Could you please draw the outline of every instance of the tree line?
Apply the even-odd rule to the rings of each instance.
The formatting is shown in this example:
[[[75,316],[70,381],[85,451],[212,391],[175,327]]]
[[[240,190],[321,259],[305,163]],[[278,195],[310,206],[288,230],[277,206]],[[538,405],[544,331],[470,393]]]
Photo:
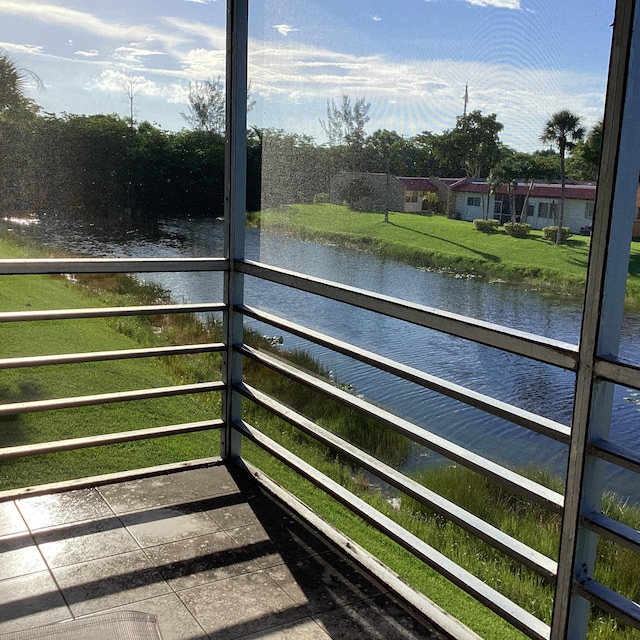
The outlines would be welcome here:
[[[19,69],[11,59],[0,53],[0,213],[10,215],[16,212],[51,212],[84,217],[127,214],[145,216],[185,215],[222,216],[224,209],[224,133],[223,121],[224,87],[220,79],[190,85],[189,112],[182,115],[191,128],[176,132],[165,131],[146,121],[139,122],[113,114],[85,115],[43,113],[35,102],[25,97],[25,82],[29,72]],[[483,115],[479,110],[457,117],[455,126],[438,134],[425,131],[408,139],[386,128],[366,134],[370,105],[363,97],[354,102],[345,94],[340,102],[327,102],[327,118],[319,122],[327,135],[328,144],[317,144],[312,137],[280,130],[251,128],[247,133],[247,209],[252,210],[294,202],[310,202],[329,191],[330,179],[341,171],[375,172],[406,176],[477,177],[507,182],[519,178],[596,180],[602,127],[597,125],[584,139],[571,139],[561,148],[552,134],[542,139],[556,146],[531,153],[518,152],[504,145],[499,137],[503,127],[495,114]]]

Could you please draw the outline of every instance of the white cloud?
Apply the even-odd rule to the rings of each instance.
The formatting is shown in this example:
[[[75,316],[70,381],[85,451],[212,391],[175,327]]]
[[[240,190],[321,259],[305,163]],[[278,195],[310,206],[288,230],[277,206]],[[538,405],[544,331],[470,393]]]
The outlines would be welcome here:
[[[171,34],[157,32],[151,27],[143,24],[127,25],[103,20],[90,13],[42,2],[26,2],[22,0],[0,0],[0,13],[21,16],[49,24],[61,25],[66,29],[78,29],[105,38],[119,40],[131,40],[145,38],[157,38],[169,43],[183,42],[183,39]]]
[[[189,51],[182,55],[181,62],[183,66],[182,76],[191,79],[209,79],[224,76],[226,68],[226,54],[224,49],[211,49],[198,48]]]
[[[521,9],[521,0],[464,0],[469,4],[476,6],[485,7],[490,7],[517,10]]]
[[[4,42],[0,42],[0,50],[10,53],[25,54],[41,54],[43,51],[43,47],[35,45],[27,44],[19,44]]]
[[[100,75],[95,83],[87,87],[90,91],[95,88],[102,91],[120,93],[124,94],[130,87],[137,95],[156,96],[161,95],[161,88],[154,82],[141,75],[132,75],[117,69],[105,69]]]
[[[95,49],[88,51],[84,51],[80,50],[74,52],[75,55],[90,58],[90,57],[94,57],[99,55],[99,52]]]
[[[372,20],[376,22],[380,21],[383,19],[380,17],[381,16],[375,15],[371,17]]]
[[[273,28],[277,30],[281,35],[286,36],[290,33],[298,31],[298,29],[286,24],[281,24],[277,25],[273,25]]]
[[[561,70],[529,69],[526,74],[512,65],[492,65],[482,62],[443,60],[394,60],[383,55],[357,56],[300,44],[287,47],[274,47],[273,43],[252,41],[249,73],[254,98],[260,99],[265,126],[283,127],[283,105],[292,102],[305,105],[298,113],[308,124],[301,122],[298,129],[322,137],[314,122],[322,115],[327,98],[339,100],[344,93],[354,98],[363,96],[372,103],[370,129],[389,128],[409,136],[425,129],[439,132],[455,125],[455,114],[462,114],[465,83],[472,77],[478,80],[469,86],[469,110],[478,109],[485,114],[496,113],[505,127],[502,137],[506,144],[522,150],[533,150],[539,147],[538,139],[544,123],[552,113],[549,105],[563,105],[583,115],[588,127],[602,115],[605,81],[600,75]]]
[[[136,66],[140,66],[144,58],[155,56],[160,56],[167,55],[161,51],[142,48],[138,43],[132,43],[129,45],[116,48],[113,54],[113,59],[118,62],[127,65]]]

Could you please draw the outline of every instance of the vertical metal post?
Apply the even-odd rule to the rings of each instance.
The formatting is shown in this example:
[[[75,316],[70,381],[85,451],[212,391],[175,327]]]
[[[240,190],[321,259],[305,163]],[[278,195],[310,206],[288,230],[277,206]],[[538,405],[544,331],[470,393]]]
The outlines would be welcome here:
[[[225,193],[225,256],[229,262],[229,267],[224,276],[224,302],[226,306],[224,321],[224,340],[226,347],[223,364],[222,378],[226,386],[223,398],[222,411],[225,424],[221,441],[221,456],[226,459],[240,457],[241,436],[232,428],[233,422],[241,417],[241,399],[232,386],[242,380],[242,358],[233,350],[235,345],[243,342],[243,316],[235,311],[235,305],[243,304],[244,286],[243,275],[235,270],[236,261],[244,258],[245,236],[247,152],[246,144],[248,20],[248,0],[227,0],[226,130]]]
[[[640,26],[639,5],[633,0],[617,0],[603,132],[603,142],[586,289],[570,448],[564,513],[551,634],[551,640],[586,638],[590,606],[587,601],[573,592],[573,584],[593,576],[598,537],[580,526],[581,514],[600,511],[604,484],[604,463],[588,454],[588,443],[592,439],[609,437],[614,385],[593,378],[594,363],[598,357],[618,355],[630,248],[640,165],[640,84],[640,43],[634,27]]]

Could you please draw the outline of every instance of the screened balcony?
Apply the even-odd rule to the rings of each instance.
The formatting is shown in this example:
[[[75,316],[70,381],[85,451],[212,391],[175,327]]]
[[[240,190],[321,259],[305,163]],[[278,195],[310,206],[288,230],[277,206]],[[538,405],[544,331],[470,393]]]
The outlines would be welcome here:
[[[247,1],[227,1],[225,211],[220,252],[202,256],[39,257],[22,250],[0,261],[0,274],[11,287],[0,314],[3,383],[0,410],[4,438],[0,450],[0,635],[126,610],[155,615],[163,638],[431,638],[502,637],[550,639],[591,637],[590,619],[634,638],[640,628],[640,613],[632,589],[617,591],[599,565],[604,543],[635,564],[640,548],[638,529],[625,513],[604,509],[612,474],[633,494],[640,466],[638,448],[619,441],[614,423],[621,389],[631,402],[640,391],[640,368],[621,354],[626,285],[640,164],[639,8],[632,0],[617,1],[608,78],[601,158],[584,300],[580,306],[578,339],[571,341],[502,324],[346,282],[315,275],[309,250],[278,257],[266,234],[258,236],[259,254],[250,252],[246,226],[248,67],[252,62]],[[432,422],[453,427],[449,438],[405,409],[410,395],[427,404],[439,397],[473,410],[478,431],[490,417],[505,425],[503,440],[522,450],[521,459],[547,449],[563,471],[559,484],[483,451],[484,434],[472,446],[454,433],[458,414],[444,408]],[[540,368],[534,385],[568,384],[572,391],[565,421],[502,397],[500,371],[481,373],[489,351],[528,380],[531,363]],[[512,503],[555,527],[557,537],[544,553],[536,543],[487,520],[472,501],[481,482]],[[151,330],[171,343],[101,348],[83,330],[84,323],[113,321],[127,338],[135,338],[135,318],[150,318]],[[412,461],[430,460],[437,469],[462,470],[469,504],[460,504],[437,491],[396,456],[402,449]],[[304,351],[332,354],[326,362],[353,362],[382,388],[401,381],[392,403],[350,387],[350,380],[311,363]],[[149,289],[147,298],[128,297],[128,285],[154,276],[198,275],[201,299],[174,300]],[[422,332],[410,351],[435,334],[443,352],[420,354],[420,364],[394,356],[372,336],[384,326],[389,343],[407,325]],[[481,389],[439,373],[453,343],[470,356],[469,374],[499,381]],[[454,553],[461,537],[479,542],[476,570]],[[176,363],[171,380],[146,369],[127,369],[131,363],[169,361]],[[421,533],[420,522],[430,518],[453,536],[443,543]],[[327,302],[327,316],[301,323],[298,311],[313,308],[313,299]],[[262,190],[270,198],[270,171],[278,172],[277,149],[268,164],[263,160]],[[360,429],[344,433],[332,423],[336,406]],[[534,584],[544,603],[518,596],[518,584]],[[343,338],[341,324],[352,322],[361,333],[353,342]],[[500,562],[508,566],[513,585],[490,574]],[[65,327],[58,352],[47,348],[57,327]],[[170,339],[177,321],[193,340]],[[71,292],[76,283],[90,292],[85,305]],[[413,521],[401,518],[402,505],[412,504]],[[67,436],[69,424],[82,424],[82,435]],[[282,334],[296,346],[279,348]],[[195,375],[179,362],[198,363]],[[65,633],[57,625],[46,633]]]

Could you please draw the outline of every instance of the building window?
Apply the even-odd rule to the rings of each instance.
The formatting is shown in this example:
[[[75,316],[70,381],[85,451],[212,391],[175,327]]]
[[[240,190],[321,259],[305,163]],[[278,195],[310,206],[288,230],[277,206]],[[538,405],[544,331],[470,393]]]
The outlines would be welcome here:
[[[589,202],[585,204],[585,218],[589,219],[593,219],[594,209],[594,204],[593,202]]]
[[[527,204],[526,209],[526,217],[533,217],[534,215],[535,209],[533,204]]]
[[[540,202],[538,210],[538,217],[549,218],[555,218],[557,214],[558,209],[558,205],[555,203],[544,203]]]
[[[417,194],[407,194],[405,198],[405,202],[408,203],[417,203],[418,199],[418,198]]]
[[[467,200],[467,206],[481,206],[481,198],[479,197],[468,197]]]

